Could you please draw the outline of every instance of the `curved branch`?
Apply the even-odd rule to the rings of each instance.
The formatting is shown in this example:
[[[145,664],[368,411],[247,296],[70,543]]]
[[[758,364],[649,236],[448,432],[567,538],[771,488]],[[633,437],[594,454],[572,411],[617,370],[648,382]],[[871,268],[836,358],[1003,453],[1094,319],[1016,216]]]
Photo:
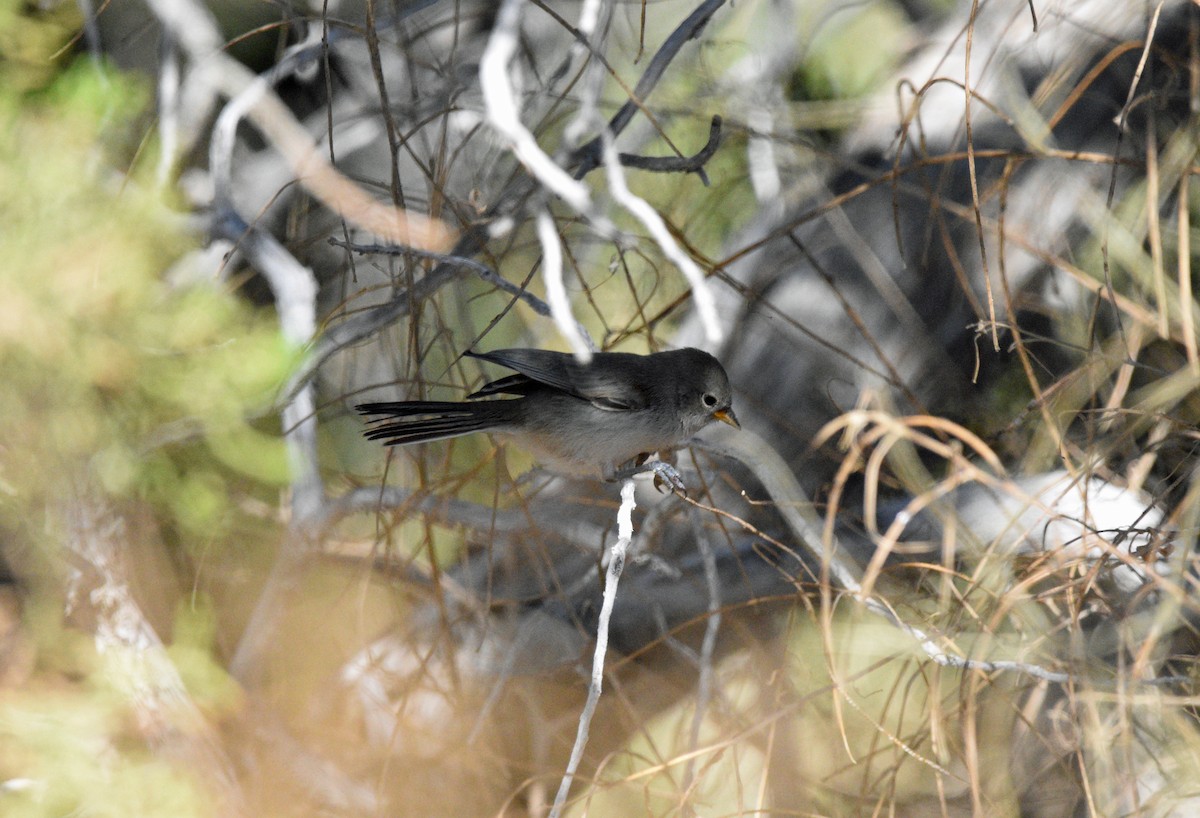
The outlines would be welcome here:
[[[645,157],[621,152],[618,156],[621,165],[637,169],[665,173],[671,172],[690,173],[697,173],[706,187],[710,183],[703,166],[712,158],[719,146],[721,139],[722,118],[718,115],[714,115],[711,121],[708,141],[701,150],[689,157]]]
[[[654,89],[684,44],[698,36],[718,9],[725,4],[725,0],[704,0],[671,34],[655,54],[635,88],[631,99],[626,102],[610,120],[607,129],[614,139],[626,128],[639,108]],[[571,158],[579,164],[574,174],[576,179],[581,179],[603,163],[603,145],[601,136],[597,136],[575,151]]]

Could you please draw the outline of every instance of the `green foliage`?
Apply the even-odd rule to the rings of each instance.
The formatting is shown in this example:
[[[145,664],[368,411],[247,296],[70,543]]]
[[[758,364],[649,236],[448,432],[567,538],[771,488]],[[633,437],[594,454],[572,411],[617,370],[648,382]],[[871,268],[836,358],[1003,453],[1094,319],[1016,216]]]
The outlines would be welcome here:
[[[10,790],[0,795],[4,815],[16,818],[81,815],[103,818],[138,815],[183,818],[213,814],[201,793],[187,777],[167,762],[128,747],[119,749],[112,744],[112,735],[119,731],[120,708],[115,707],[110,694],[97,689],[81,696],[77,691],[54,694],[42,689],[35,694],[8,698],[0,722],[0,771],[4,772]]]
[[[194,593],[179,603],[174,620],[173,639],[168,651],[172,665],[178,672],[191,697],[203,709],[231,714],[242,702],[241,688],[215,660],[214,649],[217,638],[217,614],[212,598],[202,593]]]
[[[229,516],[228,483],[245,476],[272,485],[286,481],[286,464],[280,441],[251,427],[246,416],[267,406],[291,359],[271,319],[246,307],[215,281],[173,286],[162,275],[190,245],[179,220],[159,194],[140,185],[137,174],[120,175],[103,148],[145,108],[147,90],[126,78],[83,62],[37,94],[0,92],[0,237],[0,288],[0,363],[7,387],[0,393],[0,447],[5,453],[2,479],[10,495],[1,514],[23,515],[53,496],[65,476],[87,467],[113,495],[149,498],[167,511],[165,522],[186,533],[218,534]]]
[[[22,818],[57,818],[64,815],[173,817],[215,815],[204,792],[183,765],[148,749],[135,730],[139,717],[130,696],[112,681],[127,676],[131,655],[117,650],[98,654],[93,639],[77,630],[63,626],[61,602],[46,595],[32,596],[25,620],[39,644],[37,683],[3,691],[0,701],[0,782],[0,814]],[[209,656],[199,657],[200,641],[212,635],[203,628],[204,610],[180,613],[176,645],[170,653],[199,703],[210,708],[229,706],[232,685]]]
[[[81,21],[78,3],[49,3],[33,4],[19,0],[0,0],[0,87],[12,91],[41,88],[52,81],[61,68],[56,60],[79,31]]]
[[[0,812],[7,816],[186,816],[215,814],[188,770],[144,747],[128,697],[105,680],[114,654],[97,655],[90,640],[65,625],[58,585],[30,579],[58,567],[55,538],[41,535],[47,508],[69,501],[71,482],[82,479],[108,492],[114,500],[149,504],[155,526],[186,547],[203,547],[228,535],[239,522],[237,499],[250,491],[273,497],[288,478],[285,453],[269,406],[295,355],[281,339],[273,316],[241,302],[220,280],[177,282],[167,273],[192,247],[182,219],[137,169],[120,170],[142,135],[149,93],[143,85],[86,59],[63,71],[50,59],[53,30],[27,34],[23,61],[13,58],[15,4],[0,2],[0,191],[0,365],[5,385],[0,398],[0,530],[25,534],[5,543],[5,556],[27,582],[26,621],[37,647],[38,683],[6,692],[0,706]],[[237,688],[213,659],[214,613],[202,603],[179,612],[170,657],[200,707],[221,712],[238,705]]]
[[[903,12],[890,2],[871,2],[860,6],[856,4],[835,10],[821,21],[814,35],[808,57],[803,64],[793,90],[796,97],[802,99],[844,99],[861,97],[879,90],[879,85],[895,68],[908,44],[909,30]]]

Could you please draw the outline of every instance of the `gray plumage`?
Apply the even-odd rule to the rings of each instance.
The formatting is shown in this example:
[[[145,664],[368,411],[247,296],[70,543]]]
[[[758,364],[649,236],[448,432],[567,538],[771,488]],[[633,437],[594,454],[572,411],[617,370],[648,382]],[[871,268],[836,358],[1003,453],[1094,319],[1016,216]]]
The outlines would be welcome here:
[[[509,368],[517,373],[488,383],[461,402],[409,401],[359,404],[356,409],[364,415],[380,415],[365,436],[394,446],[431,441],[484,431],[507,437],[531,453],[541,464],[559,472],[613,478],[617,468],[647,454],[676,448],[715,419],[738,426],[732,407],[732,390],[724,367],[711,355],[698,349],[688,348],[651,354],[597,353],[589,364],[580,364],[570,354],[530,349],[511,349],[467,355]],[[503,395],[516,396],[489,400],[477,399]]]

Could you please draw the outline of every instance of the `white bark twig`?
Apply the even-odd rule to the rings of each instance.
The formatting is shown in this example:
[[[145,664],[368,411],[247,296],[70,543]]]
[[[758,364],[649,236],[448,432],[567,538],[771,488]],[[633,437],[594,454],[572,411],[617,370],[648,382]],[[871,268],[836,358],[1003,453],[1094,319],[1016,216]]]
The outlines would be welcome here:
[[[580,363],[590,363],[593,347],[590,339],[581,330],[573,315],[563,280],[562,250],[552,216],[544,207],[536,215],[536,231],[542,250],[542,269],[547,291],[547,298],[551,314],[560,332],[568,342]]]
[[[297,350],[309,342],[315,333],[318,287],[314,274],[297,260],[280,242],[267,232],[248,227],[241,242],[241,248],[252,265],[263,274],[272,292],[283,338]],[[292,526],[306,528],[319,517],[324,499],[324,486],[319,469],[315,389],[311,381],[296,392],[282,408],[282,424],[290,469],[292,493]]]
[[[588,740],[590,725],[603,687],[604,661],[607,648],[609,623],[615,602],[618,584],[624,565],[627,551],[633,535],[632,514],[635,507],[635,484],[633,480],[625,480],[621,492],[622,501],[618,514],[618,539],[611,549],[598,625],[588,698],[580,716],[576,738],[567,767],[550,813],[550,818],[559,818]]]
[[[85,485],[72,492],[61,510],[64,546],[76,561],[66,591],[68,609],[74,604],[87,605],[95,618],[95,646],[104,661],[105,683],[128,703],[140,734],[158,754],[179,764],[204,784],[217,803],[217,813],[234,817],[250,814],[233,763],[225,751],[215,729],[192,698],[160,638],[138,604],[128,580],[131,535],[125,519],[93,487]]]
[[[165,188],[169,183],[179,149],[180,87],[182,78],[176,41],[173,36],[166,36],[161,51],[159,65],[159,77],[156,86],[160,151],[156,172],[156,183]]]
[[[517,49],[518,32],[523,0],[504,0],[479,65],[480,84],[489,124],[506,139],[519,160],[543,186],[561,198],[577,212],[588,215],[592,210],[591,194],[587,187],[574,179],[551,159],[538,145],[531,132],[521,123],[515,94],[509,78],[508,66]]]
[[[517,38],[523,0],[504,0],[480,62],[479,75],[488,120],[494,129],[506,139],[517,158],[544,187],[561,198],[576,211],[588,218],[603,232],[612,232],[612,226],[602,217],[594,213],[591,194],[586,185],[574,179],[540,148],[531,132],[521,122],[515,93],[509,77],[508,66],[517,49]],[[579,326],[571,310],[562,281],[562,250],[552,219],[547,209],[541,208],[536,215],[537,235],[543,251],[543,271],[551,314],[557,326],[581,363],[589,363],[594,346]]]
[[[643,199],[631,193],[625,182],[624,173],[610,134],[605,130],[602,142],[602,153],[610,190],[615,200],[639,220],[647,229],[664,254],[683,274],[691,287],[698,315],[709,343],[716,344],[722,340],[723,332],[718,319],[714,298],[703,273],[691,258],[682,251],[671,235],[659,214]]]
[[[579,38],[572,46],[572,55],[583,61],[591,60],[585,64],[579,105],[576,115],[563,132],[568,145],[577,145],[587,131],[603,124],[599,111],[599,99],[604,79],[603,64],[600,59],[590,60],[593,54],[598,52],[603,40],[595,35],[602,8],[611,11],[611,4],[601,0],[585,0],[580,12],[577,27]]]

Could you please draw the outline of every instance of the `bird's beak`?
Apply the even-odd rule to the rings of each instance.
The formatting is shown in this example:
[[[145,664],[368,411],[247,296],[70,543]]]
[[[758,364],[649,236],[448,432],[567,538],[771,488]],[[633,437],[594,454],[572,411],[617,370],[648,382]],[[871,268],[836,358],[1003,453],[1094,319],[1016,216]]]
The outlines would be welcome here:
[[[741,427],[731,407],[726,409],[721,409],[713,413],[712,417],[737,429]]]

